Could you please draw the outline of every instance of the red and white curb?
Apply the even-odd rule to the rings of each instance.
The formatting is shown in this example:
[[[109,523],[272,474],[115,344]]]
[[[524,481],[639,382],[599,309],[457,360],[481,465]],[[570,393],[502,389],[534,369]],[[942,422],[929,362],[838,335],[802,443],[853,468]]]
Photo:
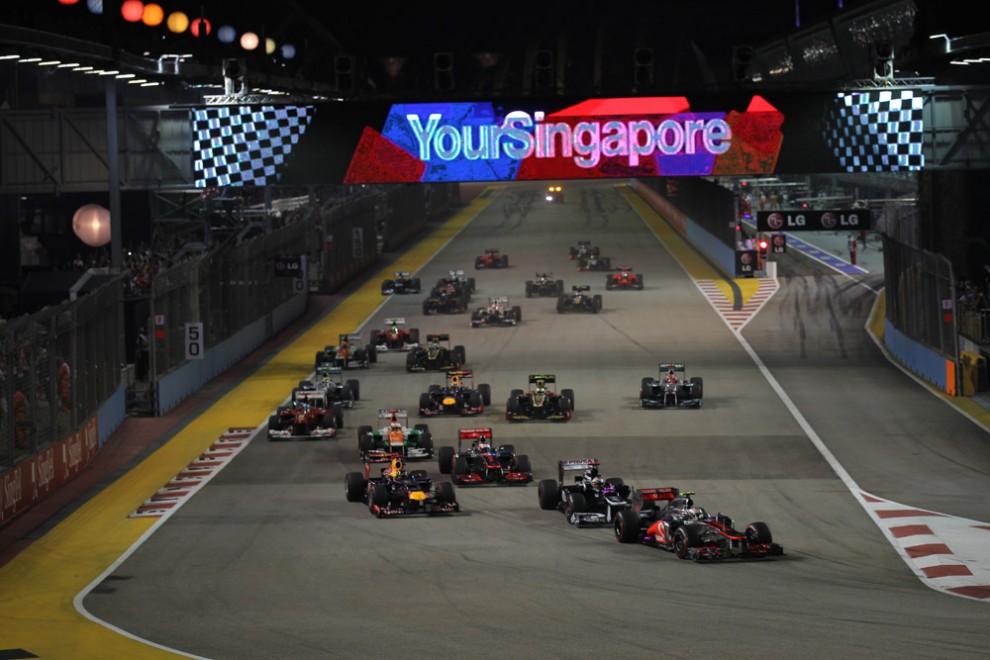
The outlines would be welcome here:
[[[697,280],[696,284],[706,298],[729,327],[736,332],[740,331],[770,299],[779,288],[776,278],[760,278],[757,291],[740,309],[734,309],[734,301],[726,297],[715,281],[711,280]]]
[[[247,445],[255,431],[255,427],[229,428],[203,453],[128,516],[132,518],[159,518],[179,508],[222,469]]]
[[[894,547],[921,580],[933,589],[984,602],[990,602],[990,524],[902,505],[861,491],[859,496],[863,505]]]

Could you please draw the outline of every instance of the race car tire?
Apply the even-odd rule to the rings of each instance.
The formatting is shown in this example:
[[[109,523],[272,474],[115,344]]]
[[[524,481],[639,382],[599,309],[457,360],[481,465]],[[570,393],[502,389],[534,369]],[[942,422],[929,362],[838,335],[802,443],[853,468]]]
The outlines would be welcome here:
[[[387,505],[389,501],[389,494],[387,486],[381,483],[378,483],[373,486],[371,493],[370,504],[382,507]]]
[[[454,354],[454,360],[458,365],[462,365],[466,363],[466,348],[462,345],[456,345],[453,350]]]
[[[512,314],[512,318],[517,322],[521,322],[522,319],[521,314],[521,306],[514,306],[511,308]]]
[[[587,503],[583,494],[574,492],[568,496],[566,514],[569,521],[574,514],[583,513],[587,511]]]
[[[481,256],[475,258],[474,266],[476,270],[481,269],[483,266],[483,260]]]
[[[501,255],[501,266],[506,269],[509,265],[509,257],[506,255]]]
[[[286,412],[290,410],[290,406],[279,406],[276,410],[276,415],[280,417]]]
[[[679,526],[674,532],[673,547],[676,556],[682,559],[687,559],[690,548],[701,546],[701,531],[702,525],[692,524]]]
[[[564,313],[566,309],[566,297],[562,297],[558,299],[557,306],[557,313]]]
[[[478,390],[482,397],[483,404],[487,406],[491,404],[491,385],[487,383],[483,383],[478,386]]]
[[[519,408],[519,402],[517,397],[512,397],[507,400],[506,405],[506,410],[507,414],[513,414],[517,412]]]
[[[558,482],[552,479],[545,479],[540,481],[538,488],[538,496],[541,509],[546,510],[551,510],[556,509],[559,502],[560,494],[559,486]]]
[[[516,460],[515,469],[520,472],[525,472],[529,473],[533,471],[532,470],[530,458],[526,455],[517,455]]]
[[[454,476],[466,474],[469,472],[469,466],[468,459],[463,456],[457,456],[453,462],[451,474]]]
[[[467,293],[470,294],[475,292],[476,288],[475,278],[472,277],[467,279]],[[469,299],[469,295],[465,297]]]
[[[433,407],[432,396],[428,393],[421,393],[419,400],[419,411],[420,415],[424,415],[429,410]]]
[[[409,293],[421,293],[421,282],[420,278],[414,278],[410,280]]]
[[[633,543],[637,541],[639,537],[640,527],[640,516],[638,512],[630,509],[626,509],[618,512],[614,522],[614,531],[616,539],[620,543]]]
[[[414,371],[418,361],[418,351],[414,350],[407,354],[406,361],[406,370],[410,372]]]
[[[428,386],[428,392],[431,394],[438,391],[442,389],[440,385],[436,384],[432,384]]]
[[[413,328],[409,330],[409,338],[408,343],[413,344],[418,344],[420,340],[420,333],[418,328]]]
[[[749,543],[764,543],[768,544],[773,542],[773,538],[768,525],[763,522],[753,522],[748,525],[746,529],[746,536]]]
[[[456,493],[453,487],[453,483],[445,481],[437,483],[436,488],[436,497],[439,502],[452,504],[456,504]]]
[[[420,436],[418,442],[418,447],[425,450],[429,450],[432,454],[434,447],[432,435],[429,431],[424,431]]]
[[[532,281],[526,281],[525,294],[527,298],[533,297],[534,291],[534,286]]]
[[[572,403],[567,397],[562,395],[557,400],[557,407],[559,412],[563,413],[572,412]]]
[[[640,399],[640,403],[641,407],[646,407],[645,401],[651,400],[653,392],[651,387],[647,385],[643,385],[641,388]]]
[[[575,402],[575,398],[573,389],[566,388],[561,391],[561,395],[567,398],[569,402],[570,406],[570,410],[574,409]]]
[[[483,407],[483,399],[481,393],[477,391],[469,392],[468,403],[471,408],[477,409]]]
[[[515,398],[524,394],[524,391],[521,389],[513,389],[511,390],[510,391],[510,398]]]
[[[564,291],[564,281],[561,279],[557,279],[555,285],[556,283],[556,292],[558,296],[563,295]]]
[[[439,448],[438,457],[438,463],[439,471],[443,474],[451,474],[452,469],[455,456],[455,449],[450,446],[444,446]]]
[[[616,286],[614,280],[611,276],[607,276],[606,279],[606,289],[608,290],[612,290],[616,288]]]
[[[424,302],[422,308],[423,315],[430,315],[431,311],[431,310],[430,306],[428,302]]]
[[[422,433],[426,434],[430,433],[429,425],[424,423],[414,424],[414,430],[418,431]]]
[[[699,377],[693,377],[689,380],[692,384],[692,389],[697,399],[703,398],[703,378]]]
[[[634,288],[638,290],[644,290],[644,285],[643,277],[641,274],[637,274],[635,283]]]
[[[332,407],[332,415],[334,427],[339,429],[343,427],[344,423],[343,416],[343,404],[339,402],[335,402]]]
[[[594,295],[592,300],[594,309],[593,308],[594,313],[598,313],[602,310],[603,306],[603,300],[601,294]]]
[[[350,387],[351,398],[355,401],[360,401],[360,385],[358,380],[354,379],[350,379],[346,381],[346,385]]]
[[[611,266],[611,262],[610,258],[605,258],[600,261],[602,262],[604,270],[608,271],[612,270]]]
[[[366,352],[367,358],[369,363],[377,363],[377,348],[374,344],[370,344],[366,346]]]
[[[367,487],[367,482],[361,472],[351,472],[346,474],[345,479],[345,496],[347,501],[352,502],[357,502],[362,500],[365,491]]]
[[[372,450],[374,447],[374,439],[372,427],[369,425],[363,425],[358,427],[357,433],[358,437],[358,442],[360,451],[364,452]]]
[[[654,380],[653,378],[648,376],[649,377],[643,377],[641,380],[641,387],[646,387],[652,384]]]
[[[275,415],[271,415],[268,421],[269,441],[274,439],[270,434],[271,431],[276,430],[280,430],[281,428],[279,417]]]

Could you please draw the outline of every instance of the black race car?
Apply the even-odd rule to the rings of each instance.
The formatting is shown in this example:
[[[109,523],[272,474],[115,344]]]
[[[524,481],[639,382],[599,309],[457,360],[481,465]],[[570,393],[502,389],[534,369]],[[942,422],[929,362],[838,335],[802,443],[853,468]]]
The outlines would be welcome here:
[[[453,369],[459,369],[466,361],[466,353],[464,345],[457,345],[451,348],[449,333],[427,335],[426,346],[418,346],[409,351],[406,360],[406,370],[410,372],[441,371],[447,371]]]
[[[419,328],[405,328],[405,319],[401,317],[385,318],[385,329],[373,331],[373,342],[377,352],[400,351],[408,351],[419,346]]]
[[[374,344],[362,345],[362,339],[360,334],[340,334],[338,346],[326,346],[324,350],[316,353],[315,365],[316,369],[323,365],[329,365],[336,366],[342,369],[367,368],[373,363],[377,362],[377,350]]]
[[[479,384],[477,388],[473,388],[473,373],[468,370],[452,370],[447,372],[445,385],[429,385],[429,391],[421,394],[419,402],[419,416],[434,416],[451,414],[464,416],[481,414],[484,410],[484,405],[491,405],[491,389],[489,384],[485,383]]]
[[[600,253],[600,248],[591,245],[590,241],[583,240],[578,242],[576,246],[572,246],[569,250],[569,259],[576,260],[590,256],[598,256]]]
[[[489,326],[513,326],[521,322],[521,308],[517,306],[509,306],[507,297],[491,297],[487,306],[476,308],[471,314],[471,327],[475,328]]]
[[[444,289],[461,295],[466,301],[470,301],[472,295],[476,289],[475,277],[466,277],[463,270],[450,270],[446,276],[438,279],[432,290],[434,292]]]
[[[661,362],[659,366],[659,378],[643,377],[641,383],[640,404],[642,408],[688,407],[701,408],[703,400],[703,380],[700,376],[684,380],[685,363],[671,363]]]
[[[574,405],[574,393],[572,389],[565,389],[558,393],[552,388],[556,381],[555,375],[549,374],[535,374],[529,376],[529,391],[525,392],[521,389],[512,389],[506,404],[505,418],[510,421],[541,420],[560,421],[564,422],[571,419]]]
[[[364,472],[350,472],[345,477],[345,496],[348,501],[368,504],[371,513],[380,518],[416,514],[434,515],[457,513],[459,509],[453,484],[447,481],[436,482],[423,470],[407,471],[403,459],[397,455],[378,456],[366,462]],[[379,463],[388,463],[382,468],[380,476],[371,476],[371,465]]]
[[[564,283],[562,279],[554,279],[553,272],[536,272],[534,280],[526,281],[526,297],[561,296],[564,292]]]
[[[498,249],[493,248],[485,250],[483,255],[475,257],[475,269],[507,268],[509,265],[509,259],[507,255],[501,254]]]
[[[589,295],[590,286],[586,285],[573,285],[572,292],[568,295],[559,295],[556,307],[558,313],[576,312],[597,313],[601,311],[603,303],[602,296],[599,294]]]
[[[492,428],[461,428],[459,432],[458,445],[456,449],[451,446],[440,447],[438,451],[439,469],[442,474],[450,474],[453,482],[458,485],[507,484],[525,484],[534,480],[529,457],[525,455],[516,455],[514,445],[500,445],[496,447],[492,442],[493,433]],[[464,442],[470,442],[470,446],[465,448]]]
[[[731,518],[721,513],[709,514],[703,508],[695,506],[690,492],[682,492],[675,487],[637,490],[634,496],[635,507],[619,512],[614,521],[615,537],[621,543],[640,543],[672,551],[681,559],[714,560],[733,558],[752,559],[784,555],[783,547],[774,542],[769,526],[763,522],[752,522],[742,531],[735,529]]]
[[[381,295],[400,294],[417,294],[421,292],[421,282],[419,277],[412,277],[408,271],[398,271],[393,274],[393,278],[381,281]]]
[[[314,379],[300,381],[297,390],[302,391],[311,390],[324,393],[330,403],[339,403],[345,408],[353,408],[356,401],[360,400],[360,385],[358,379],[349,379],[345,381],[340,367],[324,364],[315,369]],[[295,399],[300,395],[293,394]]]
[[[558,460],[558,480],[548,479],[540,481],[538,491],[540,507],[545,510],[558,510],[565,513],[569,523],[577,526],[612,525],[620,513],[631,508],[631,489],[619,477],[605,478],[599,475],[600,462],[594,458]]]
[[[463,290],[459,290],[453,285],[443,285],[432,290],[430,295],[423,303],[423,315],[440,314],[454,314],[466,312],[470,301],[470,295]]]
[[[603,271],[607,272],[612,270],[611,259],[607,257],[601,257],[597,255],[588,255],[578,259],[577,271]]]

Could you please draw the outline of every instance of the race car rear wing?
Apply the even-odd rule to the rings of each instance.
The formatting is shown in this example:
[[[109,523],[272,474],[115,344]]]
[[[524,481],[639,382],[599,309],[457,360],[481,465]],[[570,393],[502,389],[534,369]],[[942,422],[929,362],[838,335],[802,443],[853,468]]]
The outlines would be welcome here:
[[[482,438],[492,439],[493,435],[493,431],[491,427],[480,427],[476,428],[463,428],[459,430],[459,440],[472,440]]]
[[[406,321],[405,321],[404,317],[396,317],[392,318],[387,318],[383,321],[385,325],[405,325]]]
[[[564,474],[569,472],[582,471],[582,472],[590,467],[596,467],[600,466],[600,461],[596,458],[584,458],[582,459],[563,459],[558,461],[558,480],[561,484],[565,482]]]
[[[378,419],[390,419],[394,416],[398,420],[408,420],[408,413],[406,409],[380,409],[378,413]]]
[[[571,290],[577,293],[581,293],[587,291],[591,289],[590,285],[573,285]]]
[[[294,395],[294,402],[304,403],[321,407],[326,407],[327,397],[325,392],[318,390],[297,390]]]
[[[364,464],[364,470],[365,480],[370,477],[371,466],[374,464],[391,463],[394,459],[404,460],[401,453],[391,452],[380,450],[371,450],[366,453],[363,460]]]
[[[537,383],[538,381],[542,381],[547,384],[552,384],[556,382],[556,378],[554,374],[533,374],[529,376],[529,382],[531,385]]]
[[[356,344],[360,344],[362,337],[361,333],[340,333],[339,336],[339,344],[349,343]]]
[[[666,372],[672,370],[676,372],[685,372],[685,363],[681,362],[661,362],[658,367],[660,372]]]
[[[429,343],[436,342],[449,342],[450,340],[449,334],[445,333],[443,334],[431,334],[427,335],[427,340]]]
[[[410,276],[410,272],[408,271],[398,271],[394,272],[394,277],[397,278],[406,278]]]

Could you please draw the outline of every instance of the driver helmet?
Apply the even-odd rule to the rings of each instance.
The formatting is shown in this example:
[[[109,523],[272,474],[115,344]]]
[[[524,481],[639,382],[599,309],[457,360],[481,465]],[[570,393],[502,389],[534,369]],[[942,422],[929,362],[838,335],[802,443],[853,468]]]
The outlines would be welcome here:
[[[674,370],[669,370],[666,376],[666,380],[669,382],[676,382],[677,378],[675,373]]]
[[[603,489],[606,483],[605,479],[601,476],[597,476],[592,479],[592,486],[597,489]]]
[[[475,445],[476,450],[484,452],[490,450],[491,446],[485,437],[477,441]]]
[[[458,375],[451,375],[450,382],[451,386],[460,386],[461,384],[461,377]]]
[[[706,513],[704,509],[700,507],[691,507],[687,512],[690,516],[696,520],[700,520],[706,517]]]

